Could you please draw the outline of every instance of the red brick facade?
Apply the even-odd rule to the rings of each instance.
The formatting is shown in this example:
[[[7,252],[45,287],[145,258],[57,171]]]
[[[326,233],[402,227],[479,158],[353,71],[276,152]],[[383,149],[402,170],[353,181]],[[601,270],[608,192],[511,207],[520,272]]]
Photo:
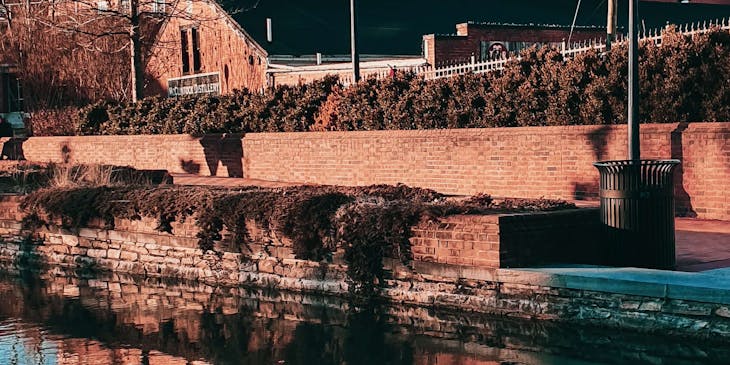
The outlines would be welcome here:
[[[626,155],[626,126],[569,126],[447,130],[344,132],[269,133],[196,138],[184,135],[67,137],[32,137],[22,143],[24,158],[33,161],[64,161],[126,165],[147,169],[166,169],[172,172],[188,172],[202,175],[237,176],[261,180],[340,185],[393,184],[399,183],[430,188],[453,194],[472,194],[482,192],[504,197],[583,199],[596,196],[598,172],[591,164],[597,160],[624,159]],[[642,157],[647,158],[677,158],[683,161],[682,170],[677,173],[675,193],[678,213],[696,215],[701,218],[730,220],[730,123],[692,123],[688,124],[642,124]]]
[[[191,2],[176,2],[179,8],[174,11],[184,15],[171,17],[163,26],[151,51],[146,66],[146,74],[148,79],[147,94],[168,94],[168,79],[187,77],[193,78],[197,75],[217,75],[219,86],[218,94],[226,94],[238,89],[262,90],[266,84],[267,52],[250,36],[222,9],[214,2],[206,0],[195,0]],[[187,46],[184,52],[183,45]]]
[[[430,34],[423,37],[424,56],[428,60],[429,64],[437,66],[445,63],[456,62],[468,62],[473,55],[476,60],[486,60],[483,50],[483,42],[487,45],[497,42],[505,46],[511,53],[524,45],[516,43],[533,43],[546,44],[567,42],[570,34],[570,29],[566,27],[485,24],[471,23],[462,23],[456,25],[457,33],[453,35],[442,35]],[[596,39],[605,38],[605,30],[589,28],[590,29],[580,28],[573,32],[571,42],[575,42]],[[511,48],[509,42],[513,43]]]

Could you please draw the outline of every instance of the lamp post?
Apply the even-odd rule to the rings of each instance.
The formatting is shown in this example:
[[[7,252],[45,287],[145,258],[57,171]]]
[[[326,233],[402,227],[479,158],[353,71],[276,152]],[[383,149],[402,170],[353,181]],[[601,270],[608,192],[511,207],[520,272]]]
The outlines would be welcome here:
[[[635,161],[640,160],[639,113],[639,73],[638,50],[638,34],[637,30],[638,16],[638,0],[629,0],[629,49],[628,56],[629,60],[628,69],[628,136],[628,159]]]
[[[360,73],[359,56],[357,44],[357,23],[356,4],[356,0],[350,0],[351,30],[351,53],[353,73],[353,82],[356,83],[360,80]]]
[[[674,198],[673,172],[680,160],[640,160],[639,118],[639,76],[637,19],[638,15],[638,0],[629,0],[628,105],[628,160],[594,162],[600,173],[599,183],[600,209],[603,243],[603,259],[605,263],[620,266],[633,266],[657,269],[673,269],[675,265]]]

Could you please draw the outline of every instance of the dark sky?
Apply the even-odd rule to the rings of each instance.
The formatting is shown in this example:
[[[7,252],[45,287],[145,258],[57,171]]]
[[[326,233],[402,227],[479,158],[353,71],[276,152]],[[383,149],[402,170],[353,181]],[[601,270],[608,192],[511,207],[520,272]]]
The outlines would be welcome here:
[[[358,0],[361,53],[369,54],[421,54],[421,35],[433,33],[455,33],[455,24],[468,21],[483,22],[523,23],[571,25],[577,0],[426,0]],[[319,52],[326,54],[349,54],[349,0],[224,0],[224,8],[240,10],[233,17],[271,54],[312,54]],[[640,16],[648,28],[662,26],[668,22],[681,24],[693,21],[719,18],[730,15],[730,6],[649,2],[640,2]],[[578,25],[606,26],[606,0],[583,0],[577,21]],[[619,26],[626,26],[627,0],[619,0]],[[266,42],[265,20],[272,17],[274,41],[271,45]]]

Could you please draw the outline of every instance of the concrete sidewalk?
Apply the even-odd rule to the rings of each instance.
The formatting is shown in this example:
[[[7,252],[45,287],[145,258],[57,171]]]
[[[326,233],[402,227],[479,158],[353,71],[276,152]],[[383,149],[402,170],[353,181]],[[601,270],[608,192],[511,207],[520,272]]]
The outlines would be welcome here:
[[[724,221],[703,220],[690,218],[675,218],[676,242],[677,270],[695,272],[730,267],[730,222]]]
[[[687,218],[679,218],[675,219],[677,267],[677,271],[697,272],[730,267],[730,221],[718,221]],[[172,174],[174,183],[182,185],[198,185],[236,187],[245,186],[278,187],[305,185],[300,183],[284,182],[277,182],[253,179],[218,177],[210,177],[187,174]],[[598,207],[598,201],[577,201],[578,207]]]

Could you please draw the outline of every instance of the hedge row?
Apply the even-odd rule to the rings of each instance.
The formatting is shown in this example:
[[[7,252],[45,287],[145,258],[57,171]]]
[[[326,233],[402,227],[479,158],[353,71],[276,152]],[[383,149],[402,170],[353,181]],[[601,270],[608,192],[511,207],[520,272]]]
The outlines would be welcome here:
[[[369,78],[352,87],[342,88],[335,76],[297,87],[283,86],[262,94],[241,90],[225,96],[169,99],[154,97],[129,105],[98,103],[85,108],[75,116],[66,134],[123,134],[260,132],[327,130],[345,131],[354,130],[415,129],[598,124],[625,123],[627,92],[627,53],[625,48],[617,47],[607,55],[590,52],[565,60],[557,50],[546,48],[532,48],[523,52],[521,60],[512,60],[501,73],[470,74],[452,78],[426,81],[415,75],[399,73],[394,77],[379,81]],[[644,122],[730,121],[730,33],[720,30],[690,37],[670,29],[665,32],[661,46],[643,45],[640,50],[641,99],[640,118]]]

